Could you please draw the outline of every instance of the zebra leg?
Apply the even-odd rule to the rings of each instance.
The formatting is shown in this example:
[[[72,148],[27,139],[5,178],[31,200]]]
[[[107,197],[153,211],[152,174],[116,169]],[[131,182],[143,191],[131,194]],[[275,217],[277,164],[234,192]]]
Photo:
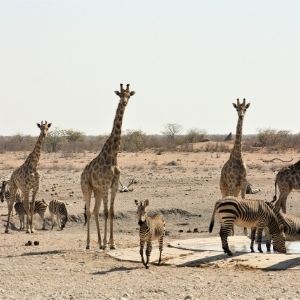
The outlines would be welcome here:
[[[40,212],[42,213],[39,213],[40,218],[41,218],[43,223],[42,228],[42,230],[46,230],[45,226],[46,224],[44,216],[44,212]]]
[[[145,241],[142,241],[140,238],[140,254],[143,265],[147,268],[146,265],[144,258],[144,247]]]
[[[146,269],[150,268],[149,267],[148,265],[149,263],[150,256],[152,249],[152,242],[150,241],[147,242],[146,255]]]
[[[161,236],[159,240],[159,251],[160,251],[158,263],[159,265],[161,262],[161,258],[163,247],[163,240],[164,236]]]
[[[251,228],[251,241],[250,248],[252,253],[256,252],[254,250],[254,244],[256,232],[256,227],[252,227],[254,228]]]
[[[266,243],[267,252],[270,252],[271,248],[271,236],[269,232],[269,228],[267,227],[264,228],[265,233]]]
[[[233,224],[229,224],[231,225],[225,227],[222,223],[219,234],[221,238],[222,243],[222,247],[224,251],[224,253],[226,253],[229,255],[227,256],[232,256],[232,253],[229,248],[228,243],[228,239],[227,241],[228,236],[231,231],[231,229],[233,226]]]
[[[260,253],[263,253],[263,251],[261,247],[262,237],[263,227],[258,227],[257,232],[257,237],[258,249]]]
[[[20,230],[24,229],[24,222],[25,214],[20,214],[19,217],[20,222],[20,226],[19,230],[22,231]]]
[[[5,233],[8,233],[9,223],[10,225],[10,219],[13,208],[14,203],[16,198],[16,194],[17,190],[14,185],[11,185],[10,188],[10,198],[8,202],[8,217],[6,226]]]
[[[56,217],[58,229],[56,230],[61,230],[61,217],[59,212],[57,212]]]
[[[53,230],[54,226],[54,215],[51,211],[50,213],[51,219],[52,227],[51,225],[51,230]]]

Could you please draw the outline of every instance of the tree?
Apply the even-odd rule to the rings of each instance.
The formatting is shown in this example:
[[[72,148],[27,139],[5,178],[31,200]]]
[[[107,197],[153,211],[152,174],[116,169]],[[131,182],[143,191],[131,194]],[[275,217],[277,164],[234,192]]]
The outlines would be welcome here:
[[[195,143],[203,141],[204,137],[205,137],[206,133],[204,130],[200,130],[196,128],[191,128],[187,133],[186,138],[186,142],[189,143]]]
[[[164,134],[169,139],[172,144],[175,144],[175,139],[176,135],[178,135],[182,130],[183,129],[181,125],[176,123],[169,123],[165,125],[165,128],[163,132],[161,133]]]
[[[145,147],[146,138],[145,133],[140,130],[128,130],[126,134],[122,136],[122,148],[127,151],[140,151],[144,149]]]
[[[72,129],[68,129],[64,131],[64,133],[65,137],[68,142],[75,142],[83,140],[84,134],[82,132],[76,131]]]
[[[48,133],[45,143],[46,150],[49,152],[56,152],[60,149],[61,145],[65,142],[65,130],[55,127],[53,130]]]

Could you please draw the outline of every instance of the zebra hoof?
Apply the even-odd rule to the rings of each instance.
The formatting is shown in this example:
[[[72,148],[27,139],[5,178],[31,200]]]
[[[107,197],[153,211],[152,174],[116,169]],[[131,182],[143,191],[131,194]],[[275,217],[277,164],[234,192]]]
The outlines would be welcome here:
[[[100,249],[105,250],[106,250],[107,246],[105,245],[103,245],[99,247]]]
[[[8,229],[5,229],[5,233],[9,233]]]
[[[115,248],[117,247],[113,244],[114,245],[110,245],[110,249],[113,250],[117,249]]]
[[[149,266],[147,265],[144,267],[147,269],[149,269]]]
[[[251,253],[255,253],[256,252],[252,249],[251,248]]]
[[[90,248],[90,246],[88,244],[86,247],[86,250],[89,250]]]
[[[232,256],[233,255],[231,251],[228,251],[227,254],[228,256]]]

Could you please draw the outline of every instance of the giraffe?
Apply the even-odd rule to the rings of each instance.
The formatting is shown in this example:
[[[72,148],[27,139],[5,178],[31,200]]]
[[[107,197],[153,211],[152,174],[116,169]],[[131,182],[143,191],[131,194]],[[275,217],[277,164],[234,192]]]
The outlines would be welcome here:
[[[33,216],[33,209],[35,206],[35,200],[37,193],[39,189],[39,180],[40,176],[37,170],[38,163],[40,158],[42,144],[47,135],[48,130],[51,126],[51,123],[43,122],[36,124],[40,130],[40,134],[33,150],[28,156],[23,164],[15,170],[13,172],[10,179],[10,188],[11,198],[9,204],[8,215],[8,219],[5,231],[7,234],[10,220],[10,217],[14,202],[16,201],[16,197],[18,190],[21,192],[23,198],[25,211],[26,211],[27,216],[26,233],[35,232],[32,226]],[[29,209],[29,194],[32,189],[32,204]]]
[[[247,184],[246,175],[246,166],[243,161],[241,147],[243,121],[246,111],[249,107],[251,103],[246,103],[246,99],[244,98],[242,104],[237,98],[237,103],[233,103],[234,108],[237,110],[238,116],[238,121],[236,130],[236,134],[234,146],[231,152],[229,160],[225,163],[223,167],[221,172],[220,185],[220,189],[223,197],[229,196],[233,196],[237,197],[241,191],[241,196],[244,200],[246,191]]]
[[[90,220],[91,214],[90,209],[90,205],[92,193],[94,194],[95,201],[93,214],[94,214],[97,230],[99,249],[106,249],[107,241],[107,227],[108,215],[110,220],[110,237],[109,242],[111,250],[115,248],[113,233],[114,202],[118,187],[120,175],[120,171],[117,165],[117,156],[120,146],[121,130],[124,112],[130,97],[134,95],[135,91],[130,91],[129,84],[126,85],[126,89],[123,88],[123,84],[120,84],[120,91],[115,91],[115,93],[120,99],[117,109],[111,133],[98,156],[93,159],[84,169],[81,175],[81,188],[86,206],[87,224],[87,236],[86,249],[89,249],[90,245]],[[99,211],[102,199],[103,200],[104,210],[104,234],[103,243],[102,245],[99,223]],[[108,212],[108,195],[110,189],[110,209]]]
[[[294,164],[291,165],[280,169],[276,176],[275,183],[275,194],[273,200],[277,202],[275,203],[276,207],[280,207],[282,209],[283,213],[286,213],[286,204],[287,198],[289,194],[293,189],[300,190],[300,160]],[[277,185],[280,193],[278,200],[276,201],[277,195],[276,186],[277,188]]]

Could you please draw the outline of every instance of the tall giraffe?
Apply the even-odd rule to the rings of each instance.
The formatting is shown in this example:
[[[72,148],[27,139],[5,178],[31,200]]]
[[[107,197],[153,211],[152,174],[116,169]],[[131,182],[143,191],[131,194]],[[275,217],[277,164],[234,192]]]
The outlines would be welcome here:
[[[277,191],[276,187],[279,186],[278,187],[280,194],[278,199],[276,202],[276,206],[281,208],[284,214],[285,212],[286,214],[286,204],[287,198],[289,194],[293,189],[300,190],[300,160],[294,164],[291,165],[280,169],[276,176],[275,183],[275,194],[273,202],[274,201],[275,201],[277,197]]]
[[[81,188],[86,206],[87,224],[87,240],[86,249],[89,249],[90,245],[90,215],[91,217],[90,207],[91,197],[93,192],[95,200],[94,211],[93,211],[97,228],[98,242],[100,249],[105,249],[107,242],[107,221],[109,215],[110,221],[110,238],[109,243],[111,249],[115,249],[113,234],[114,202],[119,183],[120,171],[117,165],[117,156],[120,146],[121,130],[124,112],[130,97],[134,95],[135,91],[130,91],[129,84],[127,84],[126,89],[123,88],[123,84],[120,84],[120,91],[115,91],[115,94],[120,97],[119,104],[116,113],[111,134],[106,141],[99,155],[92,160],[84,169],[81,175]],[[99,223],[99,211],[102,199],[104,206],[104,231],[103,246],[102,244]],[[110,197],[110,209],[108,213],[108,197],[109,189],[111,193]]]
[[[26,233],[31,233],[35,232],[32,225],[35,202],[36,195],[39,189],[39,180],[40,176],[37,170],[37,168],[41,153],[41,149],[43,142],[47,135],[48,130],[51,126],[51,123],[43,122],[36,124],[40,130],[40,134],[33,150],[28,156],[24,163],[13,172],[10,179],[10,197],[8,213],[8,219],[5,231],[7,234],[9,225],[11,212],[16,198],[17,191],[20,190],[24,202],[24,206],[27,216]],[[29,194],[32,189],[32,203],[29,210]]]
[[[220,186],[222,197],[231,196],[239,197],[238,196],[241,191],[241,196],[244,200],[246,191],[247,184],[246,175],[246,166],[243,161],[241,147],[243,121],[246,111],[249,107],[251,103],[246,103],[245,98],[241,104],[238,98],[237,103],[233,103],[234,108],[237,110],[238,116],[238,121],[236,129],[236,134],[234,146],[231,152],[229,160],[225,163],[221,171]]]

